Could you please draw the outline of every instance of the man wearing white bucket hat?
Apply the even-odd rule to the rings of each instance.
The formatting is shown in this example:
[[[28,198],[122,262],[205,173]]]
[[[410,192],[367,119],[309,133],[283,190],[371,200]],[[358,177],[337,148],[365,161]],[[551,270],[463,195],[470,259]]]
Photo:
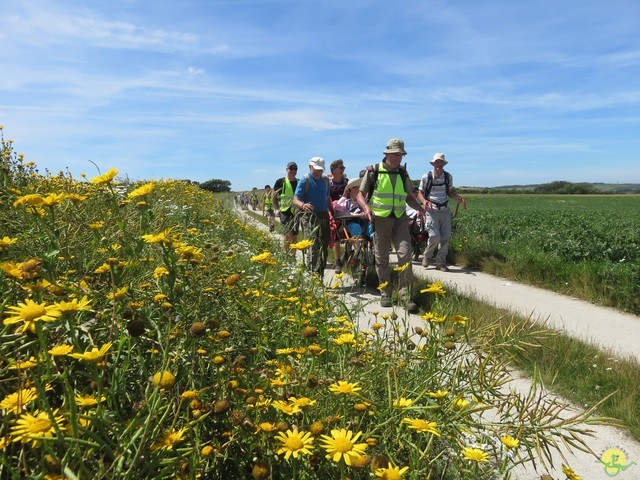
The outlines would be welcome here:
[[[466,202],[463,198],[456,194],[453,188],[453,175],[443,170],[447,162],[444,153],[435,153],[430,163],[433,167],[433,171],[428,172],[422,176],[419,188],[418,197],[426,212],[426,224],[429,236],[422,263],[422,267],[428,267],[437,250],[435,258],[436,269],[443,271],[449,270],[446,264],[446,259],[452,228],[452,218],[448,202],[449,198],[455,199],[466,208]]]

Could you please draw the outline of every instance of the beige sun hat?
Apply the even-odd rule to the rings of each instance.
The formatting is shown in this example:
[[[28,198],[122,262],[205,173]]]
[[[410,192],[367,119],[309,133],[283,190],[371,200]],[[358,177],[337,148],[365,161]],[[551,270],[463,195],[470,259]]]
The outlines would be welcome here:
[[[345,188],[345,192],[351,189],[352,188],[359,188],[361,184],[362,180],[363,179],[359,177],[359,178],[350,179]]]
[[[397,138],[393,138],[388,141],[386,148],[383,153],[387,154],[396,153],[400,153],[406,155],[407,153],[404,148],[404,141]]]
[[[448,163],[445,159],[445,154],[443,153],[435,153],[432,160],[429,162],[433,165],[437,160],[442,160],[446,166],[447,162]]]

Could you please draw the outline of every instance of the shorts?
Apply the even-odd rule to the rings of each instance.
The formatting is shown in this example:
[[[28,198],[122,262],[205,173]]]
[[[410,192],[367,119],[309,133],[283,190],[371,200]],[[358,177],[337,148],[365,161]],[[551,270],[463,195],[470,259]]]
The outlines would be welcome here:
[[[288,211],[286,212],[280,211],[280,222],[283,228],[285,234],[291,233],[294,235],[298,235],[299,231],[299,217],[295,215],[295,213]]]
[[[270,208],[265,210],[265,216],[270,217],[274,217],[275,215],[273,208]]]

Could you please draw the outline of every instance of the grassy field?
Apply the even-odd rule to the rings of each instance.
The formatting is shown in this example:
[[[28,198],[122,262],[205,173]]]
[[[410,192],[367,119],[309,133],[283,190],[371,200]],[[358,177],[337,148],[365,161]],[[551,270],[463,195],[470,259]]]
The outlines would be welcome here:
[[[600,195],[588,196],[566,195],[467,195],[468,210],[461,212],[454,222],[454,235],[451,246],[452,261],[466,266],[479,268],[486,272],[553,290],[600,304],[614,307],[637,314],[640,313],[640,195]]]

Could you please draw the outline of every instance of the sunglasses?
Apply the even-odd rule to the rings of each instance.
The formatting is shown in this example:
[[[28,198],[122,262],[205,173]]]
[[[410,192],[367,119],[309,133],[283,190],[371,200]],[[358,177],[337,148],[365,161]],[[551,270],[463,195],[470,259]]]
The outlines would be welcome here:
[[[287,170],[293,171],[297,171],[299,169],[296,167],[291,167]]]
[[[335,167],[335,169],[338,169],[345,170],[346,167],[344,166],[337,166],[339,167]]]

